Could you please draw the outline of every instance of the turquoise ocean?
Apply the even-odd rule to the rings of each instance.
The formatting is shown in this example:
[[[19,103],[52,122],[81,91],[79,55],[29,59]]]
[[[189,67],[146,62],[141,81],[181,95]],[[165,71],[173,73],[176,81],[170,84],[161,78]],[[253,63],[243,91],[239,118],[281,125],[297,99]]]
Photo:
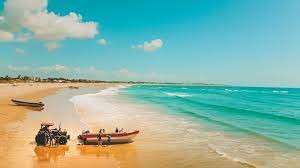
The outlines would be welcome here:
[[[235,137],[241,138],[245,137],[249,140],[253,139],[257,143],[262,142],[270,148],[276,150],[299,152],[300,146],[300,89],[294,88],[237,87],[229,86],[205,86],[183,85],[134,85],[123,90],[121,94],[136,102],[151,106],[160,107],[162,113],[165,113],[171,116],[178,116],[189,119],[192,122],[203,126],[206,130],[217,131]]]

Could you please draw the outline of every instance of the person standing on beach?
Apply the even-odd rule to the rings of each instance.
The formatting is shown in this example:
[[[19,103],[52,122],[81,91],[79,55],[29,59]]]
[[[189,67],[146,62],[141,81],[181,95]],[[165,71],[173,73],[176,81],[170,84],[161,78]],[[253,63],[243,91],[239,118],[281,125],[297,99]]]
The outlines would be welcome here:
[[[102,133],[102,129],[100,129],[97,139],[98,141],[98,146],[100,146],[101,145],[102,147],[102,141],[101,137]]]

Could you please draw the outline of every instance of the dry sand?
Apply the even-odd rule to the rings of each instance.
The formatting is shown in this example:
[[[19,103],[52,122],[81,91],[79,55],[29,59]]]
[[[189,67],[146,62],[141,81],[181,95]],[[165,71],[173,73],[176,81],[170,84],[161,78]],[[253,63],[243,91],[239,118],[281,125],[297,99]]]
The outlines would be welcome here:
[[[26,159],[26,155],[32,154],[27,151],[14,151],[21,146],[28,145],[29,142],[24,142],[24,140],[19,138],[14,138],[19,136],[17,132],[22,132],[15,126],[26,120],[29,112],[38,113],[43,113],[43,111],[34,111],[34,109],[14,105],[11,101],[12,98],[27,99],[25,100],[40,101],[44,97],[54,94],[59,90],[70,86],[96,88],[103,89],[114,85],[116,84],[102,83],[95,83],[97,84],[89,83],[24,83],[10,84],[6,83],[4,84],[0,84],[0,136],[3,138],[0,142],[0,167],[58,167],[72,167],[95,166],[116,167],[116,162],[112,159],[108,159],[105,157],[91,157],[91,162],[81,161],[79,157],[70,157],[64,158],[65,153],[69,150],[69,146],[61,146],[56,148],[42,147],[38,147],[32,148],[37,158],[30,162]],[[83,154],[88,154],[90,150],[83,150]],[[36,134],[32,131],[32,135]],[[77,148],[76,146],[71,148]]]
[[[4,123],[12,122],[18,120],[22,120],[25,116],[27,111],[30,111],[30,109],[25,108],[21,106],[15,106],[11,101],[12,98],[19,98],[38,101],[39,100],[43,97],[53,93],[59,89],[65,87],[66,87],[66,85],[45,83],[46,84],[40,84],[36,83],[32,84],[28,83],[20,83],[15,85],[11,84],[1,84],[0,87],[0,124],[6,124]]]
[[[26,112],[34,110],[20,106],[15,106],[11,101],[12,98],[19,98],[29,100],[39,101],[42,98],[48,95],[53,94],[60,89],[70,87],[68,86],[84,87],[88,87],[103,88],[108,87],[115,84],[103,83],[99,83],[95,84],[91,83],[23,83],[11,84],[5,83],[7,84],[0,84],[0,125],[18,120],[22,120],[26,116]]]

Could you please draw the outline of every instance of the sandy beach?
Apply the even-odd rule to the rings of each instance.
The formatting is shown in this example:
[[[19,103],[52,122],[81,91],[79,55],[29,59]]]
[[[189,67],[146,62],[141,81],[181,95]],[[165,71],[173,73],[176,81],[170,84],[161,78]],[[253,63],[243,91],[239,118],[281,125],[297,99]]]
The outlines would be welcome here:
[[[37,84],[21,83],[19,84],[0,84],[1,95],[0,96],[0,109],[1,113],[0,120],[0,124],[3,124],[11,122],[18,120],[22,120],[26,116],[26,112],[30,111],[31,110],[20,106],[14,106],[12,102],[11,101],[12,98],[20,98],[32,100],[39,100],[45,96],[55,93],[55,91],[68,86],[57,84]]]
[[[207,0],[183,1],[158,1],[152,0],[128,1],[80,0],[76,1],[56,0],[0,0],[0,168],[156,168],[300,168],[300,59],[299,55],[300,31],[299,15],[300,1],[269,0],[211,1]]]
[[[1,133],[0,133],[5,140],[1,142],[0,149],[0,158],[1,162],[0,167],[18,167],[21,165],[27,167],[37,166],[23,164],[27,161],[21,161],[17,160],[18,153],[14,153],[15,157],[11,158],[16,161],[12,164],[10,164],[9,160],[5,159],[10,151],[12,152],[13,146],[18,146],[18,142],[21,139],[16,139],[12,138],[16,130],[10,126],[17,124],[22,124],[28,115],[28,113],[42,113],[45,111],[36,111],[30,108],[19,106],[14,105],[11,101],[12,98],[17,98],[21,99],[37,101],[41,101],[44,97],[55,94],[59,90],[68,88],[70,86],[82,87],[102,89],[109,87],[114,86],[114,84],[105,84],[77,83],[15,83],[17,84],[2,83],[0,86],[0,114],[1,112],[0,121]],[[38,157],[42,157],[44,159],[50,159],[58,156],[65,152],[68,147],[60,147],[55,149],[49,148],[33,148],[33,151],[38,154]],[[34,138],[35,132],[31,131],[33,136],[31,141],[26,143],[31,143]],[[70,164],[67,160],[65,163],[73,165],[71,160]],[[43,167],[43,164],[39,164],[37,167]],[[49,168],[49,163],[44,166]],[[85,165],[89,165],[86,162]],[[80,166],[80,164],[76,166]],[[54,156],[51,155],[54,154]]]
[[[99,105],[103,106],[103,112],[98,110],[95,114],[91,113],[85,118],[80,117],[81,112],[77,109],[88,110],[85,103],[82,108],[78,106],[75,114],[74,105],[70,102],[70,98],[80,95],[96,93],[102,90],[117,85],[115,84],[73,84],[21,83],[16,86],[9,84],[0,84],[1,100],[0,110],[1,114],[0,127],[0,134],[3,138],[0,142],[0,167],[4,167],[8,168],[15,167],[96,167],[187,167],[251,167],[250,165],[230,160],[224,157],[220,157],[217,153],[208,149],[203,149],[193,142],[192,145],[181,145],[182,142],[173,141],[177,134],[168,134],[167,131],[177,126],[170,124],[165,128],[165,123],[176,121],[178,119],[159,114],[142,106],[133,106],[136,112],[132,113],[132,107],[128,107],[124,102],[106,97],[99,99],[101,102]],[[78,145],[76,137],[82,130],[82,123],[85,119],[90,121],[88,124],[92,131],[96,131],[100,128],[106,128],[108,132],[112,130],[119,125],[126,128],[140,129],[141,133],[135,142],[128,144],[113,145],[105,147],[89,146]],[[67,129],[71,136],[71,140],[68,144],[57,147],[37,147],[34,141],[34,137],[39,128],[39,123],[46,120],[57,123],[62,122],[62,127]],[[42,111],[35,111],[17,106],[13,106],[10,102],[10,98],[20,98],[43,101],[47,107]],[[140,117],[135,113],[140,111],[144,111],[148,113]],[[68,89],[69,85],[82,87],[79,89]],[[178,133],[184,132],[188,128],[183,127]],[[106,111],[111,108],[111,104],[115,105],[114,110]],[[183,120],[180,122],[187,122]]]
[[[33,110],[19,106],[14,106],[12,102],[11,101],[12,98],[18,98],[32,100],[37,101],[41,100],[45,96],[53,94],[57,91],[64,88],[68,88],[70,86],[82,87],[86,87],[103,88],[111,86],[110,84],[93,84],[85,83],[87,84],[77,83],[17,83],[13,84],[0,84],[0,110],[1,114],[0,119],[0,124],[4,124],[10,122],[12,122],[17,120],[21,120],[26,116],[26,112]]]

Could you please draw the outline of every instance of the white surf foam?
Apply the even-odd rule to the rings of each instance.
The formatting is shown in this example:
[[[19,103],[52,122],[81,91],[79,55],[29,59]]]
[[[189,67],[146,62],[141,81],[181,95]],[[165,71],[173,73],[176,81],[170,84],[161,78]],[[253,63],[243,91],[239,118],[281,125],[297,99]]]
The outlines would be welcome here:
[[[70,101],[74,104],[75,112],[80,116],[81,126],[82,124],[82,129],[85,130],[89,129],[90,122],[91,123],[101,123],[101,121],[108,120],[114,120],[115,115],[111,115],[120,111],[120,109],[117,105],[117,103],[113,103],[112,101],[113,101],[112,97],[116,95],[120,92],[120,90],[127,87],[128,86],[121,85],[116,87],[111,87],[100,91],[100,92],[94,94],[90,94],[78,95],[71,98]],[[100,119],[100,115],[101,113],[101,117]]]
[[[226,158],[235,162],[238,162],[244,165],[248,165],[250,167],[255,167],[255,166],[244,159],[243,158],[231,156],[231,155],[212,145],[209,145],[209,148],[216,152],[219,156]]]
[[[274,90],[271,92],[276,93],[288,93],[288,91],[282,90]]]
[[[230,89],[225,89],[226,92],[239,92],[239,90],[235,89],[234,90]]]
[[[166,95],[174,97],[192,97],[192,95],[190,94],[185,93],[173,92],[175,93],[169,92],[164,92]]]

